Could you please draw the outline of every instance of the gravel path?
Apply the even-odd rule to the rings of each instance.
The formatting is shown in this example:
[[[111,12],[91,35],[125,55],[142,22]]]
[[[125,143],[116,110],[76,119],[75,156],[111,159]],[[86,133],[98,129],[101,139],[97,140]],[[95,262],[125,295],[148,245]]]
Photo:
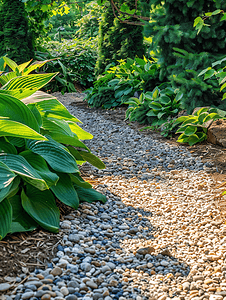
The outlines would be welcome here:
[[[69,111],[83,122],[82,127],[94,135],[94,139],[86,142],[93,152],[103,159],[106,165],[106,170],[100,170],[86,165],[82,168],[90,174],[94,187],[107,195],[108,200],[106,204],[81,204],[79,210],[65,217],[61,225],[64,235],[56,256],[45,270],[37,270],[29,275],[21,274],[15,279],[19,285],[16,290],[12,291],[10,281],[0,284],[0,290],[4,295],[1,300],[21,299],[42,300],[99,300],[133,300],[175,299],[182,300],[199,300],[203,299],[218,300],[226,299],[226,226],[220,221],[214,198],[222,188],[216,189],[216,184],[211,174],[206,172],[212,165],[205,165],[199,158],[195,157],[183,147],[162,143],[132,129],[107,120],[97,113],[86,111],[69,103],[82,96],[81,94],[61,95],[58,99],[68,106]]]

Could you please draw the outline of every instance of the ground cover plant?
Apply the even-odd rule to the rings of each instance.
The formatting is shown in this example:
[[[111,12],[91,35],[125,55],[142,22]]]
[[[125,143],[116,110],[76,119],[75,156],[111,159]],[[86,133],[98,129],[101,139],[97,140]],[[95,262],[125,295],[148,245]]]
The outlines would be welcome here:
[[[55,202],[55,198],[67,205],[77,209],[80,202],[106,201],[105,196],[93,190],[91,185],[81,178],[78,165],[87,161],[99,168],[105,168],[104,164],[94,155],[90,151],[81,140],[91,139],[92,135],[80,128],[77,124],[79,120],[70,114],[64,106],[54,97],[48,94],[37,91],[57,75],[56,73],[46,74],[28,74],[45,62],[29,63],[18,65],[9,58],[5,57],[0,59],[1,73],[0,81],[2,85],[0,89],[0,240],[9,233],[33,230],[39,226],[53,232],[59,232],[59,210]],[[7,64],[13,71],[3,74]]]

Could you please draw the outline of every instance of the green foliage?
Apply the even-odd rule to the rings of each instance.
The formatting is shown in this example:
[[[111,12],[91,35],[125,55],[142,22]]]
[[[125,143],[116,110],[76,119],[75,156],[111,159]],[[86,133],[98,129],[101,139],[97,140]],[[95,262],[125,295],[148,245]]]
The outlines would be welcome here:
[[[99,29],[98,48],[98,57],[96,67],[96,74],[99,75],[103,73],[107,65],[113,62],[115,63],[121,59],[125,59],[129,58],[133,59],[137,56],[141,58],[145,55],[145,47],[143,41],[143,30],[142,26],[136,26],[129,24],[120,22],[117,18],[114,18],[114,14],[111,6],[110,1],[106,1],[105,4],[104,11],[102,15]],[[121,6],[128,6],[131,10],[135,9],[135,4],[134,0],[127,0],[125,1],[116,1],[115,4]],[[130,17],[127,21],[132,21],[135,19]]]
[[[14,59],[21,63],[29,60],[34,57],[33,42],[33,37],[30,32],[28,26],[28,21],[26,15],[24,3],[22,1],[14,0],[6,0],[0,7],[0,57],[7,54]]]
[[[160,126],[167,121],[173,117],[178,114],[181,109],[181,100],[184,95],[177,90],[174,90],[168,87],[161,89],[161,85],[151,92],[142,93],[138,99],[134,97],[130,98],[125,104],[129,104],[126,114],[126,119],[129,119],[131,121],[136,121],[142,124],[150,124],[153,125],[145,128],[147,129],[153,129]]]
[[[212,67],[209,67],[203,70],[198,76],[204,75],[204,80],[208,80],[208,79],[213,77],[213,76],[218,80],[218,84],[222,87],[220,87],[220,92],[225,91],[226,85],[226,73],[225,71],[226,67],[225,60],[226,62],[226,57],[224,57],[224,58],[218,61],[214,61],[216,62],[212,63]],[[224,93],[223,96],[222,100],[224,100],[226,97],[226,93]],[[216,65],[219,68],[215,69]]]
[[[80,202],[106,201],[106,197],[93,190],[91,185],[80,177],[78,165],[87,161],[99,168],[105,167],[101,160],[94,155],[90,151],[81,140],[92,138],[92,136],[77,125],[80,121],[69,113],[65,107],[53,96],[40,92],[35,92],[57,74],[28,74],[42,63],[37,63],[29,66],[29,63],[19,65],[5,57],[0,61],[1,68],[6,68],[6,62],[13,72],[1,75],[2,83],[9,79],[0,89],[0,241],[9,233],[32,230],[40,226],[49,231],[58,232],[59,228],[59,210],[55,202],[55,197],[65,204],[77,209]]]
[[[89,106],[108,108],[114,107],[126,102],[135,92],[146,91],[154,88],[154,87],[158,82],[158,78],[160,65],[154,61],[149,60],[144,57],[143,59],[137,57],[134,59],[120,60],[117,65],[112,64],[107,67],[103,75],[98,78],[94,83],[94,87],[87,90],[87,98]]]
[[[199,142],[200,142],[204,141],[207,137],[207,127],[206,123],[210,121],[213,121],[217,119],[221,119],[222,117],[221,113],[219,110],[212,108],[207,108],[203,107],[197,111],[192,115],[179,117],[174,123],[174,125],[176,125],[182,123],[176,133],[181,133],[181,134],[178,138],[177,142],[182,143],[187,143],[191,146]]]
[[[96,59],[96,49],[95,40],[88,40],[85,42],[75,39],[71,41],[65,40],[61,43],[54,41],[48,42],[43,45],[36,53],[36,58],[40,60],[52,60],[47,62],[45,66],[45,72],[60,72],[51,83],[46,86],[46,90],[53,92],[57,91],[66,92],[72,92],[76,91],[74,85],[75,82],[77,82],[85,87],[90,87],[94,80],[94,71]]]
[[[179,88],[184,95],[182,102],[184,108],[190,113],[194,110],[195,107],[211,106],[218,107],[224,109],[226,108],[226,104],[220,101],[221,95],[220,96],[217,80],[216,78],[207,78],[206,76],[206,81],[203,81],[198,75],[203,69],[208,67],[212,62],[216,60],[214,56],[209,53],[205,52],[198,53],[190,53],[182,49],[174,48],[174,54],[178,61],[173,65],[168,67],[168,71],[172,74],[168,77],[171,83],[174,88]]]

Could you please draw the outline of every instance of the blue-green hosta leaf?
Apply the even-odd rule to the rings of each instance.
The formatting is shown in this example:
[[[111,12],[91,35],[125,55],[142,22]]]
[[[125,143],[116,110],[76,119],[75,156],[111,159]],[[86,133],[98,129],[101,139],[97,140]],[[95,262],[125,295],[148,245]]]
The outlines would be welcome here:
[[[47,140],[47,138],[40,134],[38,132],[23,124],[15,121],[9,120],[1,120],[0,118],[0,136],[8,136],[28,139],[43,140]]]
[[[10,183],[10,188],[8,192],[7,193],[6,197],[9,198],[14,197],[12,196],[16,195],[19,190],[19,186],[21,181],[21,179],[18,175],[13,181],[11,185]],[[0,193],[0,199],[1,197],[1,191]]]
[[[46,183],[32,166],[27,162],[25,158],[19,155],[9,154],[0,154],[0,161],[7,165],[12,171],[19,175],[27,182],[35,186],[39,189],[44,190],[48,188],[47,184]]]
[[[25,151],[20,153],[20,155],[24,157],[28,162],[37,172],[46,183],[47,183],[48,187],[52,187],[51,186],[56,184],[59,179],[59,177],[54,173],[50,171],[46,162],[44,158],[41,156],[35,153],[34,154],[31,150],[27,150]]]
[[[100,169],[104,169],[106,168],[104,163],[97,157],[93,154],[89,152],[81,151],[79,151],[80,154],[83,158],[85,160],[94,166]]]
[[[59,181],[57,182],[55,186],[51,186],[50,188],[55,195],[60,201],[69,206],[75,208],[73,209],[77,209],[79,205],[79,199],[77,193],[74,188],[70,177],[68,174],[62,173],[57,173],[59,177]]]
[[[14,183],[15,182],[11,182],[8,186],[2,189],[0,189],[0,202],[2,202],[6,197],[10,195],[11,191],[12,187],[13,189]]]
[[[39,132],[39,127],[35,117],[28,107],[22,102],[16,98],[9,95],[0,93],[0,116],[3,117],[7,117],[9,120],[21,123],[25,125],[38,132]]]
[[[68,123],[71,130],[71,131],[77,135],[79,139],[83,140],[92,139],[93,137],[93,135],[88,132],[84,130],[79,126],[76,123],[68,121],[67,123]]]
[[[57,233],[59,230],[59,221],[60,213],[58,207],[56,206],[55,199],[53,195],[50,190],[41,191],[30,185],[26,185],[26,191],[22,190],[21,196],[22,202],[22,206],[27,213],[43,228],[52,232]]]
[[[1,161],[0,162],[0,190],[5,188],[13,181],[16,176],[16,174],[12,171],[11,170],[6,164]]]
[[[92,185],[88,182],[83,180],[81,176],[80,175],[75,173],[76,174],[70,174],[71,181],[77,185],[77,186],[85,188],[92,188]]]
[[[25,140],[24,138],[14,137],[8,136],[6,137],[5,137],[11,144],[19,148],[21,148],[25,147]]]
[[[24,76],[20,76],[12,79],[7,83],[3,86],[0,89],[5,91],[11,95],[19,99],[22,99],[28,97],[44,86],[50,81],[58,74],[56,73],[49,73],[45,74],[33,74]]]
[[[91,202],[102,201],[100,202],[105,203],[107,201],[106,196],[100,193],[93,189],[87,189],[80,187],[75,184],[74,185],[75,189],[78,195],[80,203],[81,202],[86,202],[93,203]]]
[[[36,106],[43,117],[44,116],[59,119],[67,120],[75,122],[78,122],[83,123],[77,119],[77,118],[70,114],[64,105],[60,103],[57,99],[49,99],[51,100],[46,100],[38,102],[37,101],[37,106]]]
[[[27,147],[33,152],[43,157],[46,161],[55,171],[69,173],[75,173],[79,172],[76,161],[72,155],[64,149],[63,150],[62,145],[61,145],[56,142],[50,141],[36,141],[28,140],[27,143]]]
[[[76,137],[66,136],[67,135],[60,134],[49,132],[49,134],[51,137],[51,138],[60,143],[73,146],[76,147],[82,148],[88,150],[90,153],[90,149],[82,142]]]
[[[26,212],[23,208],[21,203],[21,199],[20,195],[14,195],[14,196],[8,199],[12,207],[12,221],[10,231],[10,233],[20,232],[31,231],[37,228],[39,226],[38,225]]]
[[[12,207],[9,202],[8,199],[4,199],[1,203],[0,201],[0,240],[1,240],[6,236],[9,231],[10,233],[10,228],[12,221]]]
[[[4,137],[0,137],[0,153],[6,153],[13,154],[17,154],[17,151],[14,145],[7,141]]]

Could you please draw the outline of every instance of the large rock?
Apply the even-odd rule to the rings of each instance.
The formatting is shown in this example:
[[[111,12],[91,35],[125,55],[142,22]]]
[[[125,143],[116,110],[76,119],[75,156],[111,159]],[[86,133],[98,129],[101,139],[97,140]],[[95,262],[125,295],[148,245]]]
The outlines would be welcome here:
[[[224,147],[226,147],[226,120],[224,120],[220,119],[213,122],[208,129],[207,136],[207,141],[211,143],[220,145]]]

